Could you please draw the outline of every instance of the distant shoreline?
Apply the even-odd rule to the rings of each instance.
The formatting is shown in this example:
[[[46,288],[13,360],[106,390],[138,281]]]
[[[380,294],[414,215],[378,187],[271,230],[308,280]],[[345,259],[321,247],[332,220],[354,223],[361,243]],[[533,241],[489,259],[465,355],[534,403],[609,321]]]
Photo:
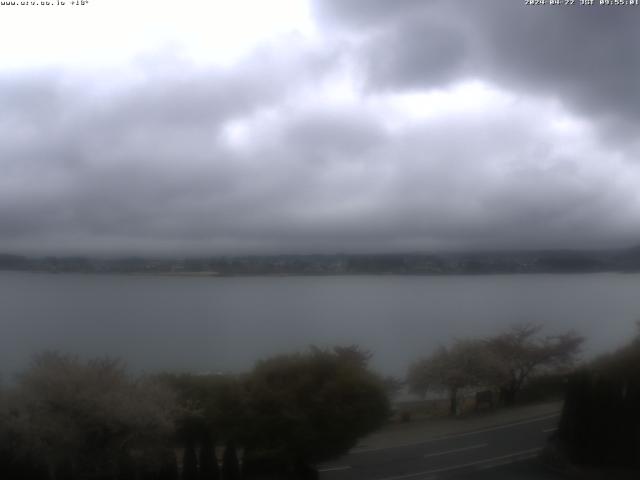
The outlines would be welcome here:
[[[134,257],[108,258],[76,257],[31,257],[7,254],[0,254],[0,270],[27,271],[54,273],[105,273],[192,277],[289,276],[407,275],[416,276],[523,274],[540,274],[603,273],[608,272],[631,273],[640,272],[640,247],[624,249],[592,251],[574,250],[465,252],[372,254],[293,254],[271,255],[215,256],[175,258]]]
[[[452,277],[511,276],[516,275],[520,276],[535,275],[591,275],[606,274],[635,275],[640,274],[640,270],[565,271],[495,272],[457,272],[435,273],[402,273],[396,272],[354,273],[224,273],[226,274],[207,272],[119,272],[71,271],[23,270],[0,269],[0,272],[41,274],[54,275],[80,275],[103,276],[114,276],[170,278],[279,278],[302,277]]]

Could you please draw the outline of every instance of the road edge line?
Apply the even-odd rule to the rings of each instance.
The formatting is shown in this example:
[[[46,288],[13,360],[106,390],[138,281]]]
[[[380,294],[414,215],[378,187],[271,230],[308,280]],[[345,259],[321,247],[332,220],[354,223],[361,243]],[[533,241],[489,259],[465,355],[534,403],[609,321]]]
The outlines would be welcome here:
[[[561,415],[561,410],[555,413],[542,416],[534,417],[524,420],[485,428],[468,432],[463,432],[440,436],[435,438],[383,447],[378,447],[348,452],[347,456],[392,449],[420,445],[438,441],[461,437],[512,427],[549,419]]]

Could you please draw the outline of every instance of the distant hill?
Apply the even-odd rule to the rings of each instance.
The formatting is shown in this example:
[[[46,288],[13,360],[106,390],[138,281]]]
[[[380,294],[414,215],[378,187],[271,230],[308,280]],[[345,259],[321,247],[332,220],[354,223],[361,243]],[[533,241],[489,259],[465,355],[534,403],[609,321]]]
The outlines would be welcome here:
[[[627,249],[589,251],[571,250],[422,253],[372,254],[296,255],[205,256],[178,259],[134,257],[107,259],[84,257],[34,257],[6,254],[0,254],[0,270],[51,272],[164,274],[165,275],[340,275],[361,274],[438,275],[461,274],[546,273],[585,273],[615,271],[622,272],[640,272],[640,246]]]

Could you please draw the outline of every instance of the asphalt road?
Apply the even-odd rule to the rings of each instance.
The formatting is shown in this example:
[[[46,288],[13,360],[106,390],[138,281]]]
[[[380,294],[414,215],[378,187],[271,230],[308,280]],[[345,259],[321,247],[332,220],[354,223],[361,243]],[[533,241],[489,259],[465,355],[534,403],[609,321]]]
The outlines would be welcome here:
[[[320,466],[320,480],[422,480],[443,478],[465,480],[498,479],[555,479],[555,475],[549,472],[537,461],[536,457],[557,425],[559,413],[470,432],[451,435],[424,442],[386,448],[363,450],[353,452],[333,463]]]

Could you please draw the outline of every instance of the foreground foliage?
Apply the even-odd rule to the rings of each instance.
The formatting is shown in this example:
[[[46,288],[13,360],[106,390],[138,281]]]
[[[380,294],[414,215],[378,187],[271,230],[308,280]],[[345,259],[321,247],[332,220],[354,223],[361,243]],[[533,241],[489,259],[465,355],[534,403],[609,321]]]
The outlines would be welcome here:
[[[599,467],[622,467],[640,469],[640,334],[630,344],[614,353],[600,358],[574,374],[570,380],[556,440],[569,460],[574,463]]]
[[[357,355],[357,350],[345,351],[330,351],[313,349],[307,353],[279,356],[259,363],[250,376],[247,383],[248,398],[247,411],[249,425],[248,434],[245,440],[249,455],[277,458],[292,466],[321,462],[345,453],[356,444],[357,439],[379,427],[389,414],[390,408],[383,381],[366,369],[366,361]]]
[[[584,339],[571,331],[560,335],[543,337],[539,335],[541,327],[529,324],[515,326],[496,336],[479,340],[457,340],[447,347],[441,347],[430,355],[414,362],[408,370],[407,383],[413,392],[424,396],[429,389],[447,391],[450,399],[450,414],[456,414],[458,407],[458,394],[462,389],[482,387],[499,390],[503,402],[508,405],[515,403],[518,394],[534,374],[541,372],[549,373],[567,369],[574,364]]]
[[[120,362],[108,359],[82,361],[75,357],[53,353],[39,354],[13,387],[0,394],[0,479],[64,480],[177,480],[259,478],[268,470],[281,478],[304,478],[313,473],[313,464],[344,453],[355,444],[358,438],[379,426],[387,417],[389,410],[385,382],[367,368],[370,353],[351,346],[325,350],[313,348],[306,352],[275,357],[258,363],[253,371],[244,376],[167,374],[133,380]]]
[[[173,394],[156,383],[146,379],[130,380],[120,362],[108,359],[83,362],[75,357],[51,353],[36,356],[31,366],[19,379],[16,388],[5,396],[1,427],[4,437],[5,456],[11,455],[11,461],[5,462],[6,478],[25,476],[27,472],[45,472],[49,478],[112,478],[120,474],[131,463],[142,462],[159,471],[162,467],[159,461],[167,447],[166,441],[173,430],[176,407]]]

